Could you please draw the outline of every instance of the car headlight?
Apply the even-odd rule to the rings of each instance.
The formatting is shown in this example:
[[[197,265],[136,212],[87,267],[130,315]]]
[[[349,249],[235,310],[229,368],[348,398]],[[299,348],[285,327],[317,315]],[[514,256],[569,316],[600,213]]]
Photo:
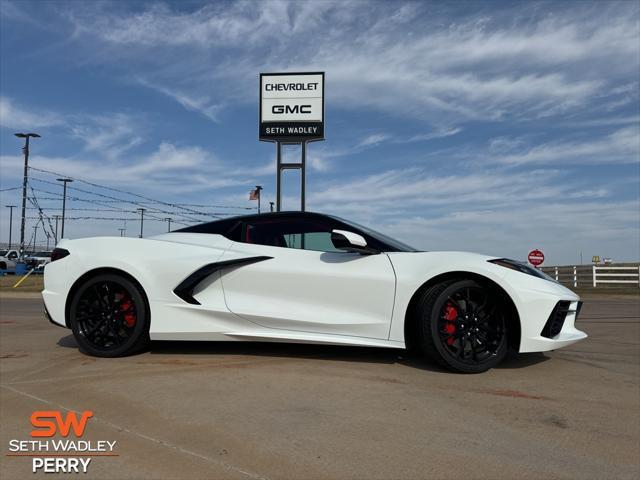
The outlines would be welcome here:
[[[524,263],[509,259],[503,258],[499,259],[489,260],[489,262],[509,269],[518,271],[522,273],[530,275],[557,283],[556,280],[543,272]]]

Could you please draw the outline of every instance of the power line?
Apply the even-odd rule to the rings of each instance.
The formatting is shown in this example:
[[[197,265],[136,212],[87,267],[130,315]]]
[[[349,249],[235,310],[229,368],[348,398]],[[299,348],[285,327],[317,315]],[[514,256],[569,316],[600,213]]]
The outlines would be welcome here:
[[[73,177],[69,177],[76,181],[99,188],[137,197],[151,202],[160,204],[189,211],[192,213],[201,213],[180,204],[166,202],[130,192],[112,187],[109,187]],[[36,167],[28,167],[33,170],[54,175],[62,175],[62,174],[48,170],[35,168]],[[246,209],[249,207],[230,207],[233,208]],[[217,207],[220,208],[229,208],[227,207]],[[96,193],[95,193],[97,195],[101,195]]]
[[[159,213],[164,213],[181,216],[192,221],[201,221],[199,220],[195,220],[179,212],[169,211],[150,206],[145,202],[134,202],[130,200],[125,200],[117,199],[113,200],[107,199],[91,199],[67,195],[67,199],[70,200],[84,202],[97,205],[122,203],[131,204],[137,206],[141,205],[153,212]],[[233,216],[237,214],[230,212],[200,212],[202,213],[192,214],[207,217],[216,217]],[[39,197],[43,200],[60,200],[63,194],[38,188],[34,191],[57,196],[55,197]],[[32,178],[32,180],[41,181],[40,179]],[[73,187],[67,187],[70,189]],[[68,211],[71,208],[67,208]]]
[[[117,221],[131,221],[136,222],[141,219],[138,217],[108,217],[86,216],[78,216],[76,217],[67,217],[67,220],[94,220]],[[166,223],[165,219],[161,218],[151,217],[152,220]],[[38,220],[41,218],[38,216],[28,216],[24,218],[34,220]],[[183,225],[190,225],[183,222],[178,222],[174,221],[171,223],[179,223]],[[150,219],[145,215],[145,221]]]
[[[136,212],[134,210],[116,209],[95,209],[87,208],[73,207],[71,208],[67,207],[66,210],[69,211],[85,211],[104,212],[115,212],[132,213]],[[55,207],[48,207],[47,205],[46,210],[61,210],[61,208]],[[29,209],[37,209],[37,207],[27,207],[28,211]]]
[[[109,195],[105,195],[100,193],[94,192],[76,187],[67,186],[68,190],[73,190],[107,199],[112,200],[122,200],[120,199]],[[164,210],[155,207],[152,209],[158,213],[173,214],[178,215],[188,220],[196,222],[200,222],[200,220],[189,216],[183,213],[176,212]],[[32,180],[49,184],[58,185],[57,183],[37,178],[32,178]],[[129,203],[140,207],[140,203],[132,200],[123,200],[123,203]],[[205,215],[215,217],[215,215],[205,213]],[[196,212],[199,213],[203,213],[205,212]]]
[[[44,232],[49,238],[49,234],[46,230],[46,227],[42,219],[42,215],[46,218],[49,225],[51,236],[55,235],[53,227],[51,223],[51,219],[44,213],[42,209],[38,203],[37,198],[33,189],[30,183],[28,183],[32,193],[32,197],[29,197],[29,199],[33,204],[40,212],[40,219],[42,223]]]

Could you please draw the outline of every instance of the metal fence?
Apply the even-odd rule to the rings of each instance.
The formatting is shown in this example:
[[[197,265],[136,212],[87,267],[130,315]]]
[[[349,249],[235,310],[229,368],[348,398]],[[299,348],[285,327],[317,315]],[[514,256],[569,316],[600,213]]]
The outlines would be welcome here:
[[[564,266],[552,266],[540,268],[543,272],[562,283],[575,288],[580,287],[631,287],[636,286],[640,287],[640,265],[626,264],[617,264],[613,265],[604,265],[600,266],[592,265]]]

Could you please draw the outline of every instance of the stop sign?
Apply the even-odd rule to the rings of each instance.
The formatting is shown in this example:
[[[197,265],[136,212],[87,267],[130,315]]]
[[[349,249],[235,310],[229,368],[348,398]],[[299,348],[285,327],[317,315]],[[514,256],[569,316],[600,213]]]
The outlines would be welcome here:
[[[544,261],[544,256],[543,252],[537,249],[535,249],[528,253],[528,260],[532,265],[537,266],[541,265]]]

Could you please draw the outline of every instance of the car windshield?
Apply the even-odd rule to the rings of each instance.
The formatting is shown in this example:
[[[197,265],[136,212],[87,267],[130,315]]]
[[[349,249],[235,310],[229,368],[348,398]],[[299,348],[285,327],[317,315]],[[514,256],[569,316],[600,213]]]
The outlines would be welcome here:
[[[381,233],[351,221],[335,216],[330,216],[333,218],[341,222],[351,226],[362,231],[368,235],[379,241],[392,247],[397,251],[402,252],[417,252],[420,251],[406,244]]]
[[[4,257],[9,252],[6,250],[0,250],[0,256]]]

